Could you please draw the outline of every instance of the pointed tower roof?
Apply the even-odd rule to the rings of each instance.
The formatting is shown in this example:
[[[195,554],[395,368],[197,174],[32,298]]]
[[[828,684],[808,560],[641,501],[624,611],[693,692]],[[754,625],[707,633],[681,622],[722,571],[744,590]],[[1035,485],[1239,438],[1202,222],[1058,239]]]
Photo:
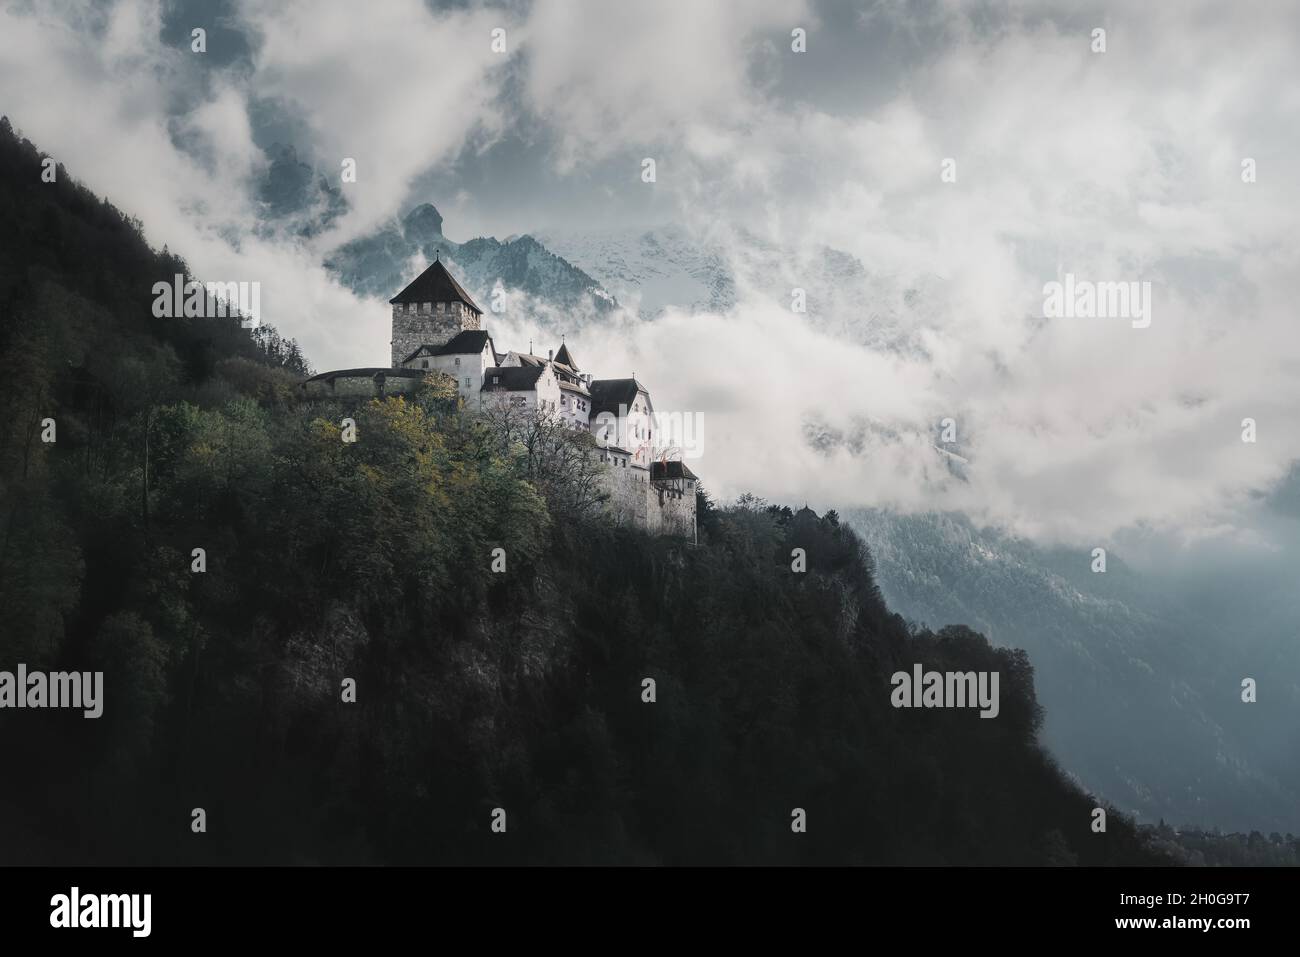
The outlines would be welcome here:
[[[463,303],[476,313],[482,315],[483,311],[477,306],[469,295],[450,273],[437,257],[434,262],[389,302],[393,303],[456,302]]]
[[[579,371],[578,365],[567,348],[567,345],[562,343],[561,347],[554,357],[555,362],[565,364],[575,371]]]

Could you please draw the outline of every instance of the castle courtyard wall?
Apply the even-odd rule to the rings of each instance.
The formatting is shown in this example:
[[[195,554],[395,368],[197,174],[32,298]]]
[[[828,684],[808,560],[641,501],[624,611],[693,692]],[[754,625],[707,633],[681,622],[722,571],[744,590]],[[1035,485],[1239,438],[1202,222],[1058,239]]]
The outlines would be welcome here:
[[[312,398],[342,398],[347,397],[380,398],[411,393],[415,391],[423,380],[423,374],[405,375],[394,374],[395,370],[361,369],[321,375],[305,381],[302,386],[305,396]]]

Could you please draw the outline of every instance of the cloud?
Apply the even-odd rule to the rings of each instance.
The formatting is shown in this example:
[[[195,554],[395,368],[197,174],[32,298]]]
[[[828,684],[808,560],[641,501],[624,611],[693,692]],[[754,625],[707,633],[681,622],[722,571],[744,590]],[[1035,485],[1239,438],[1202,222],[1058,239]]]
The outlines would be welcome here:
[[[854,114],[782,97],[782,73],[800,69],[788,55],[766,90],[740,83],[761,53],[739,40],[714,45],[707,71],[735,110],[717,110],[712,86],[696,102],[681,93],[700,76],[662,78],[634,39],[626,73],[594,93],[585,67],[556,78],[544,72],[533,93],[569,135],[596,151],[653,139],[671,160],[656,186],[676,193],[683,218],[727,257],[737,278],[738,303],[728,315],[670,316],[611,345],[611,360],[654,366],[657,400],[689,404],[699,395],[727,410],[713,429],[702,473],[723,494],[749,488],[786,501],[817,495],[824,506],[863,504],[960,509],[1023,533],[1048,538],[1104,535],[1140,523],[1195,530],[1221,528],[1249,491],[1273,484],[1300,454],[1300,434],[1290,422],[1300,403],[1300,340],[1291,315],[1300,284],[1294,235],[1300,190],[1277,163],[1296,152],[1300,102],[1275,84],[1296,58],[1296,30],[1242,21],[1203,3],[1178,12],[1146,7],[1109,15],[998,8],[997,22],[982,28],[964,6],[943,7],[943,37],[914,65],[889,78],[898,92]],[[1043,285],[1067,271],[1099,281],[1152,282],[1153,327],[1139,331],[1121,320],[1043,320]],[[932,446],[939,417],[954,416],[970,466],[959,481]],[[798,285],[823,306],[815,320],[789,313],[790,290]],[[829,248],[847,251],[866,269],[863,277],[825,267]],[[1242,182],[1241,159],[1270,156],[1268,181]],[[1251,446],[1239,437],[1246,416],[1269,423],[1269,437]],[[1091,25],[1108,27],[1108,52],[1090,51]],[[882,10],[866,24],[912,16],[910,7]],[[940,162],[955,159],[957,182],[940,182]],[[918,307],[902,315],[895,305],[920,287]],[[842,83],[855,82],[854,63],[840,61]],[[1266,8],[1293,27],[1296,15],[1279,6]]]
[[[748,120],[760,99],[748,77],[750,53],[776,40],[788,45],[790,29],[808,16],[805,4],[778,0],[758,0],[738,6],[677,0],[655,3],[574,3],[567,0],[540,0],[531,7],[524,38],[523,103],[551,127],[558,141],[554,158],[563,170],[634,147],[654,150],[691,136],[696,150],[708,153],[721,144],[706,137],[709,127],[726,128]]]
[[[361,8],[351,3],[323,3],[295,0],[272,5],[249,3],[240,8],[242,20],[255,37],[254,72],[248,83],[258,96],[279,101],[306,118],[312,146],[323,167],[338,177],[344,157],[357,160],[357,180],[344,190],[352,211],[327,242],[339,242],[366,232],[398,212],[413,180],[427,169],[456,156],[471,138],[499,133],[507,117],[497,97],[507,71],[508,55],[491,52],[491,31],[498,27],[513,30],[513,23],[500,11],[470,10],[435,13],[418,0],[394,0]]]
[[[64,3],[0,9],[0,82],[13,123],[94,189],[144,221],[150,241],[180,251],[205,278],[262,280],[265,318],[296,337],[320,369],[382,363],[387,355],[388,309],[339,288],[320,267],[330,248],[400,214],[433,170],[451,184],[477,164],[557,191],[511,231],[588,221],[605,208],[664,216],[727,264],[736,285],[734,309],[583,326],[583,364],[606,376],[637,372],[662,408],[703,411],[707,424],[702,476],[723,496],[749,489],[786,501],[957,509],[1041,538],[1097,537],[1138,525],[1220,535],[1253,492],[1274,485],[1300,455],[1300,338],[1293,319],[1300,281],[1295,238],[1300,185],[1287,171],[1300,145],[1300,90],[1282,82],[1297,60],[1300,13],[1285,4],[1259,4],[1248,18],[1215,4],[1075,5],[877,4],[854,17],[832,3],[517,4],[436,11],[413,0],[374,5],[288,3],[224,8],[216,41],[231,43],[230,56],[197,61],[177,24],[162,24],[157,4],[120,0],[92,11]],[[306,239],[265,228],[257,190],[266,162],[257,135],[268,109],[322,173],[334,177],[344,156],[358,160],[358,183],[342,185],[350,210],[329,232]],[[1124,321],[1043,319],[1043,285],[1066,272],[1097,281],[1151,281],[1152,327],[1138,331]],[[934,449],[938,421],[956,419],[961,467]],[[492,208],[498,192],[487,179],[455,201]],[[508,318],[494,319],[503,348],[522,344]],[[512,181],[495,211],[505,221],[520,191]],[[658,159],[658,183],[640,182],[641,157]],[[491,52],[490,29],[506,28],[509,53]],[[789,311],[794,286],[807,290],[808,315]],[[790,50],[792,27],[808,29],[808,53]],[[1258,443],[1239,441],[1244,417],[1259,422]],[[1107,29],[1107,52],[1090,51],[1090,30]],[[1259,181],[1243,183],[1241,161],[1255,159]],[[957,182],[940,181],[943,159],[956,160]],[[509,164],[478,164],[508,151]]]

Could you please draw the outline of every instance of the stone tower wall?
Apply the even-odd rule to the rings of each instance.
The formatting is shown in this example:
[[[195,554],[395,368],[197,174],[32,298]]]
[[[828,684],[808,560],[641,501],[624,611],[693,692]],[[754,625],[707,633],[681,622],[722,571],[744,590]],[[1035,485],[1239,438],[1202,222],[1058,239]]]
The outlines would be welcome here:
[[[696,482],[687,480],[652,481],[648,496],[649,500],[646,527],[653,533],[694,539],[696,532]]]
[[[395,368],[409,355],[423,344],[443,345],[462,330],[475,330],[480,327],[479,316],[461,302],[445,303],[393,304],[391,343],[391,366]]]

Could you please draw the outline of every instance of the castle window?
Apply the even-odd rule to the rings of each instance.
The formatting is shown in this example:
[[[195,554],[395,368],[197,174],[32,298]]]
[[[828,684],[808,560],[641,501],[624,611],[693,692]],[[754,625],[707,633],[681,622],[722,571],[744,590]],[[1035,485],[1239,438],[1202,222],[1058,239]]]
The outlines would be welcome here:
[[[455,366],[458,367],[461,365],[461,360],[458,356],[455,359]]]
[[[429,369],[429,364],[427,359],[421,361],[421,367],[425,369]]]
[[[466,376],[465,381],[465,386],[466,388],[470,388],[471,384],[471,378]]]

